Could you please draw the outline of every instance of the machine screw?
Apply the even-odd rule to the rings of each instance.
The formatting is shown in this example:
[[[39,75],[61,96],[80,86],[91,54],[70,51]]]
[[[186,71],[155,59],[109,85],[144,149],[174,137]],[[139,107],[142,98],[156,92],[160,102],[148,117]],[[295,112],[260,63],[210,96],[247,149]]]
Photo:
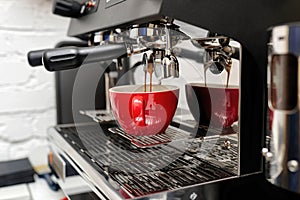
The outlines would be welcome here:
[[[299,169],[299,164],[297,160],[290,160],[289,162],[288,160],[287,166],[289,171],[293,172],[297,172]]]
[[[262,150],[262,154],[264,157],[269,150],[266,148],[263,148]]]
[[[262,151],[262,155],[265,157],[266,161],[271,161],[273,157],[273,153],[269,152],[270,151],[266,148],[263,148]]]
[[[230,149],[231,148],[231,144],[230,140],[226,139],[225,141],[224,139],[223,145],[225,149]]]
[[[194,191],[190,196],[190,200],[195,200],[198,196]]]

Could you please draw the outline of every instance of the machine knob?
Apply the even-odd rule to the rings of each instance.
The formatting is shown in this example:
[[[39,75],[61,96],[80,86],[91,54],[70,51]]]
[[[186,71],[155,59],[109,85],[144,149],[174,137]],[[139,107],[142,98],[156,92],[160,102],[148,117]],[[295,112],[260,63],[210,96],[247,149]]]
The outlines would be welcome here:
[[[81,9],[82,11],[82,5],[78,2],[74,0],[55,0],[54,2],[53,9],[53,13],[61,16],[68,17],[77,18],[81,16],[82,14]]]

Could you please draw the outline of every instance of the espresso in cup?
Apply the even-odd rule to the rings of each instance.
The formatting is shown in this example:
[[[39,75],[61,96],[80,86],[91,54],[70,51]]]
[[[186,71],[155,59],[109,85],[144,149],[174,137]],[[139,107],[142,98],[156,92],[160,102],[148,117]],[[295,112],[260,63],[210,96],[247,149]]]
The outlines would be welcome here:
[[[177,108],[179,92],[179,88],[175,86],[167,85],[152,85],[152,91],[144,92],[144,85],[127,85],[125,86],[120,86],[114,87],[109,90],[111,106],[112,111],[115,118],[118,124],[127,134],[139,136],[152,135],[163,133],[167,128],[171,121],[174,115]]]
[[[211,126],[223,129],[230,128],[234,122],[238,121],[239,99],[239,90],[238,86],[227,86],[227,87],[220,85],[208,85],[197,83],[190,83],[186,85],[186,96],[188,105],[191,112],[196,121],[200,124],[198,125]]]

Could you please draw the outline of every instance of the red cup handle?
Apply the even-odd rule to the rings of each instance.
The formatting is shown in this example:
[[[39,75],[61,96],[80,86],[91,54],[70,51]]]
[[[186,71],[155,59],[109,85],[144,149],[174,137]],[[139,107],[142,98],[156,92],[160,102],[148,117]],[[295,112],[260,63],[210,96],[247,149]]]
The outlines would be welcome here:
[[[135,123],[139,126],[146,126],[145,119],[145,104],[144,100],[142,96],[134,96],[132,99],[132,115]]]

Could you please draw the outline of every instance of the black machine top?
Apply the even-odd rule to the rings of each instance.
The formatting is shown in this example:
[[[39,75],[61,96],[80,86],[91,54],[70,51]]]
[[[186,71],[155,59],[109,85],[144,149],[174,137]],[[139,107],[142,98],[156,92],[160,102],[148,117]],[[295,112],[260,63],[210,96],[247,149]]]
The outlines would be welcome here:
[[[68,36],[77,36],[98,31],[109,30],[116,28],[125,28],[133,25],[146,23],[167,18],[179,20],[208,30],[215,33],[222,34],[243,42],[247,46],[251,46],[251,38],[258,39],[266,34],[266,30],[270,27],[276,25],[300,20],[300,14],[298,10],[300,2],[296,0],[280,1],[265,0],[261,1],[257,0],[253,1],[238,1],[230,0],[225,2],[221,0],[215,1],[203,0],[195,1],[189,0],[185,1],[175,0],[144,0],[141,4],[141,0],[76,0],[76,2],[88,5],[93,4],[89,10],[86,5],[82,16],[74,16],[70,24],[68,32]]]

